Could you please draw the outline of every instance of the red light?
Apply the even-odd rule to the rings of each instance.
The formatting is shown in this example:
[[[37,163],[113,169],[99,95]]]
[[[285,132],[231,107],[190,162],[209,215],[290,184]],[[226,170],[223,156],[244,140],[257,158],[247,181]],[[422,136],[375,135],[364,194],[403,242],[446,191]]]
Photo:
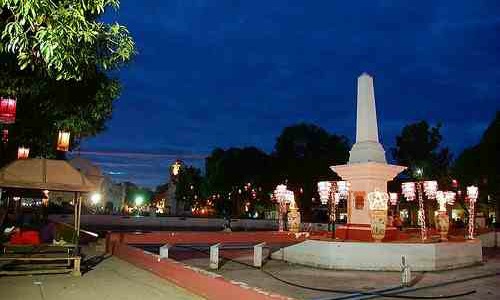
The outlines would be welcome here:
[[[12,124],[15,122],[16,116],[16,106],[17,102],[15,99],[9,98],[5,98],[1,97],[0,100],[0,123],[8,124]]]

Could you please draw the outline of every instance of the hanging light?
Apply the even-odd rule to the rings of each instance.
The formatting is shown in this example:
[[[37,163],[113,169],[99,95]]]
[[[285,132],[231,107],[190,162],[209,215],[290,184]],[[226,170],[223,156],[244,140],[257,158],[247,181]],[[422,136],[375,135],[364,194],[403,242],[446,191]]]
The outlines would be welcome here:
[[[70,136],[70,132],[64,131],[59,131],[58,135],[57,148],[58,151],[62,151],[65,152],[69,150]]]
[[[476,201],[478,197],[478,187],[474,186],[468,186],[467,189],[467,198],[472,202],[476,202]]]
[[[2,132],[2,136],[1,134],[2,138],[1,139],[3,143],[7,143],[8,141],[8,137],[9,133],[8,129],[3,129]]]
[[[456,195],[456,193],[452,191],[446,191],[445,193],[445,197],[447,202],[449,205],[453,205],[455,201]]]
[[[320,200],[321,204],[326,205],[330,196],[331,186],[332,188],[332,182],[328,181],[321,181],[317,183],[318,187],[318,193],[320,197]]]
[[[30,148],[27,148],[22,146],[18,148],[18,156],[17,154],[18,159],[27,159],[29,156]]]
[[[447,197],[446,196],[446,192],[441,191],[437,191],[436,194],[436,199],[439,205],[439,211],[444,212],[446,212],[446,205],[448,201]]]
[[[437,181],[424,181],[423,183],[424,191],[425,195],[430,199],[434,199],[436,198],[437,186],[438,186]]]
[[[16,115],[16,110],[17,100],[13,98],[5,98],[1,97],[0,100],[0,123],[7,124],[11,124],[15,123]]]
[[[398,198],[398,194],[396,193],[389,193],[389,197],[390,203],[393,207],[394,206],[397,204]]]
[[[415,188],[415,183],[413,182],[406,182],[402,183],[402,192],[405,198],[409,201],[413,201],[415,198],[415,193],[416,195]]]

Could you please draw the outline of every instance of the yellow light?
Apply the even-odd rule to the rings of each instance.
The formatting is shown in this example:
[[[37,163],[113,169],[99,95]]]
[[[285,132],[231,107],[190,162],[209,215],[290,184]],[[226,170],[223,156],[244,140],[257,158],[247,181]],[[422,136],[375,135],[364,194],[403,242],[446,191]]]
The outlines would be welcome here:
[[[58,135],[57,150],[59,151],[63,151],[65,152],[69,150],[70,136],[70,132],[63,131],[59,131]]]
[[[29,156],[30,148],[23,147],[19,147],[18,150],[18,159],[27,159]]]
[[[93,205],[94,205],[98,204],[101,200],[102,197],[100,193],[96,192],[91,195],[90,199]]]

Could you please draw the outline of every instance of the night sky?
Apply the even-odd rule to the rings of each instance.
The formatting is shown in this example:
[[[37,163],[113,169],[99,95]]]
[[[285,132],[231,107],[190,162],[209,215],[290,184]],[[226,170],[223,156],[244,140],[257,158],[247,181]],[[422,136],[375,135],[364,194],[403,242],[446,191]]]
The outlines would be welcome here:
[[[223,0],[123,1],[118,13],[107,13],[106,20],[116,21],[128,27],[137,42],[138,54],[129,66],[116,73],[123,83],[122,96],[117,102],[107,131],[83,143],[82,154],[98,163],[117,181],[130,180],[142,185],[153,187],[166,180],[168,164],[178,157],[187,163],[202,167],[204,157],[215,147],[236,147],[254,145],[270,153],[282,128],[299,122],[315,123],[333,133],[346,135],[353,143],[355,136],[356,77],[365,71],[374,77],[380,136],[387,153],[404,124],[425,119],[431,123],[443,122],[444,145],[450,147],[456,156],[464,148],[478,142],[482,133],[500,106],[500,1],[301,1],[253,0],[249,1]]]

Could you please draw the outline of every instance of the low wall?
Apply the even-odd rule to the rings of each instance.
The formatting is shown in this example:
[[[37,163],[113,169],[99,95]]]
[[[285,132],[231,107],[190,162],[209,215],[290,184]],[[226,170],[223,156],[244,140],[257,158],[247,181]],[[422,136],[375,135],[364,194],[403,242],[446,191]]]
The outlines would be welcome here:
[[[141,268],[149,271],[162,278],[174,283],[174,284],[202,297],[209,300],[230,299],[255,300],[292,299],[256,288],[250,287],[241,283],[231,282],[217,274],[188,266],[170,259],[159,259],[159,255],[151,254],[140,249],[129,246],[124,243],[116,243],[113,245],[114,255]]]
[[[353,242],[333,242],[313,240],[308,240],[282,249],[272,254],[272,259],[280,259],[288,262],[317,267],[333,269],[356,270],[397,271],[401,271],[401,257],[405,255],[412,270],[419,271],[433,271],[458,268],[473,265],[482,262],[482,249],[480,239],[462,241],[460,242],[426,243],[375,243]]]
[[[500,231],[494,232],[496,231],[490,231],[477,236],[477,238],[481,240],[483,247],[499,247],[500,245]]]
[[[109,215],[81,215],[81,222],[82,226],[99,227],[112,229],[115,228],[131,228],[135,229],[148,228],[161,228],[183,230],[183,229],[198,230],[220,230],[224,227],[225,220],[220,218],[200,218],[178,217],[153,217],[131,216]],[[277,230],[277,220],[249,219],[232,219],[231,226],[233,230]],[[50,219],[61,222],[71,223],[73,219],[73,215],[50,215]]]

